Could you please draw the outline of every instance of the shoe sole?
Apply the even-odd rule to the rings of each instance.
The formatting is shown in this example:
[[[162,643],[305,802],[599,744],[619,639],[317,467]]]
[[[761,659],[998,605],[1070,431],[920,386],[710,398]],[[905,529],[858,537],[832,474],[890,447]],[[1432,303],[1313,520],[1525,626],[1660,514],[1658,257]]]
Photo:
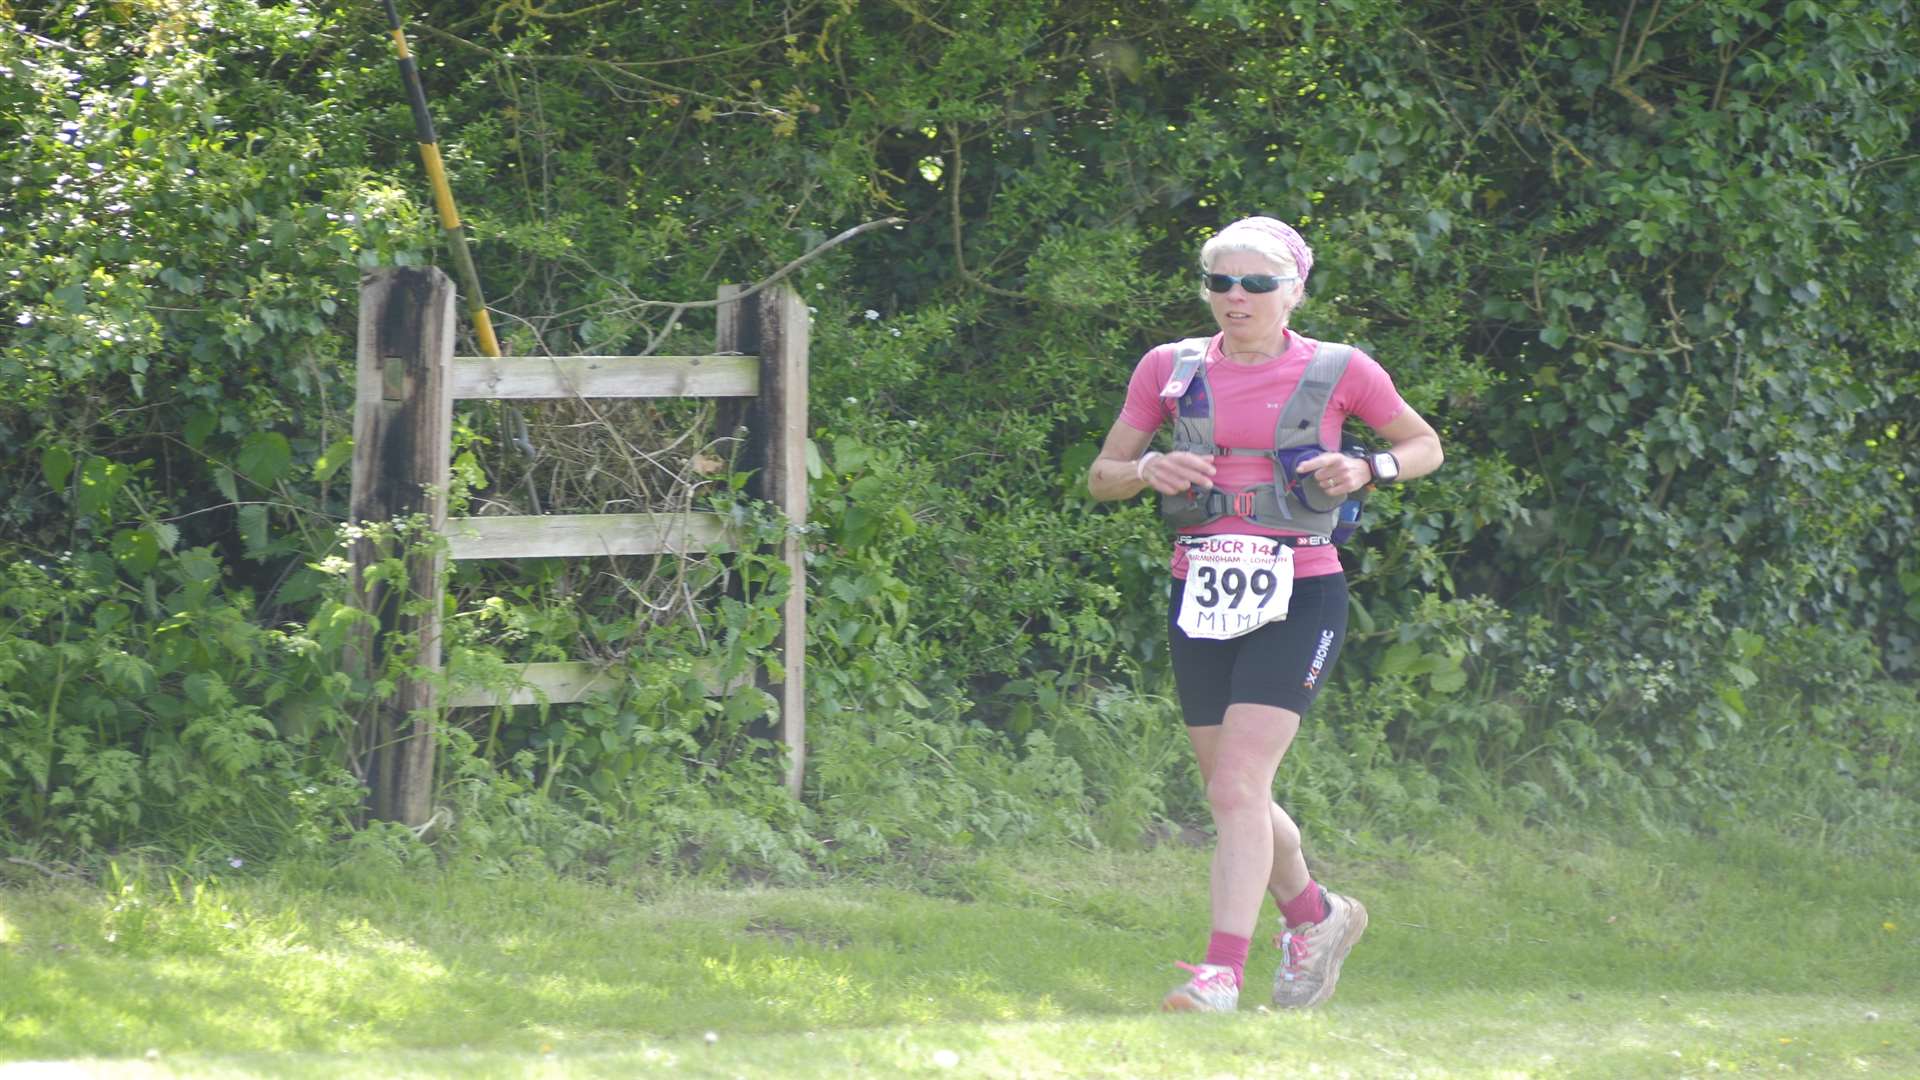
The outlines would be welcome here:
[[[1220,1012],[1237,1010],[1223,1010],[1211,1008],[1197,999],[1183,993],[1176,991],[1164,998],[1161,1007],[1162,1012]]]
[[[1363,934],[1368,924],[1367,912],[1363,904],[1348,897],[1348,902],[1352,904],[1353,912],[1347,932],[1334,951],[1326,980],[1320,991],[1302,1007],[1315,1007],[1327,1001],[1334,993],[1344,960]]]

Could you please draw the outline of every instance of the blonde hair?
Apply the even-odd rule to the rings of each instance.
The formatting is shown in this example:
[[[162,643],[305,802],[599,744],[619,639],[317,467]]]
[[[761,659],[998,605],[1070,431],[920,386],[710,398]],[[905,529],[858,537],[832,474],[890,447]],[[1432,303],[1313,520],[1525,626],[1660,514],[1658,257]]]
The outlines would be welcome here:
[[[1295,229],[1276,219],[1260,215],[1236,220],[1223,228],[1203,244],[1199,257],[1201,269],[1210,273],[1219,257],[1233,253],[1249,253],[1258,255],[1280,268],[1291,268],[1303,287],[1313,264],[1313,251]],[[1208,292],[1203,282],[1200,291],[1203,300],[1207,298]]]

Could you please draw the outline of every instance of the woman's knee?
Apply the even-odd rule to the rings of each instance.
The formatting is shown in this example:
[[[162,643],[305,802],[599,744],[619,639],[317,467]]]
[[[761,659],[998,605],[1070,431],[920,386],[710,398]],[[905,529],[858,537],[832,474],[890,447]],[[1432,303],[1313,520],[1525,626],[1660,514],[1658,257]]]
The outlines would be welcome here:
[[[1243,813],[1258,810],[1263,804],[1272,805],[1271,793],[1253,777],[1231,768],[1220,767],[1215,769],[1206,786],[1207,800],[1215,815]]]

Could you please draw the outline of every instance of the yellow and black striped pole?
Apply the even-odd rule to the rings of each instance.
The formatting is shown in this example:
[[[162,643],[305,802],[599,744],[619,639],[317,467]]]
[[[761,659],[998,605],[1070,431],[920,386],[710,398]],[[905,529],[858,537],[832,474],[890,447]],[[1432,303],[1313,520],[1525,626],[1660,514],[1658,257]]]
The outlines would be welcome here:
[[[422,162],[432,188],[441,224],[448,237],[461,289],[465,296],[480,349],[484,356],[497,357],[502,354],[495,337],[463,227],[446,177],[424,91],[416,64],[410,52],[394,0],[383,1],[397,55],[399,71],[408,96],[416,130]]]

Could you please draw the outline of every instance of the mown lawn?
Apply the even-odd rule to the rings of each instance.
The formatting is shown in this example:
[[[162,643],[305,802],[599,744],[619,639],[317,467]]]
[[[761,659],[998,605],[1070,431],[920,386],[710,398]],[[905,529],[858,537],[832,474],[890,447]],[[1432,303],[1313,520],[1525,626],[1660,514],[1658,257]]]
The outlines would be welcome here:
[[[1374,919],[1328,1008],[1284,1016],[1261,1010],[1276,954],[1258,949],[1238,1016],[1163,1016],[1153,1008],[1205,940],[1205,852],[1171,847],[1143,853],[1013,851],[921,876],[913,889],[846,882],[801,889],[585,883],[529,873],[290,866],[192,884],[151,871],[114,889],[23,880],[0,892],[0,1063],[0,1080],[29,1076],[1195,1076],[1511,1077],[1920,1076],[1920,866],[1910,848],[1842,856],[1756,829],[1712,838],[1627,836],[1465,825],[1419,842],[1345,839],[1316,853],[1324,879],[1365,899]]]

